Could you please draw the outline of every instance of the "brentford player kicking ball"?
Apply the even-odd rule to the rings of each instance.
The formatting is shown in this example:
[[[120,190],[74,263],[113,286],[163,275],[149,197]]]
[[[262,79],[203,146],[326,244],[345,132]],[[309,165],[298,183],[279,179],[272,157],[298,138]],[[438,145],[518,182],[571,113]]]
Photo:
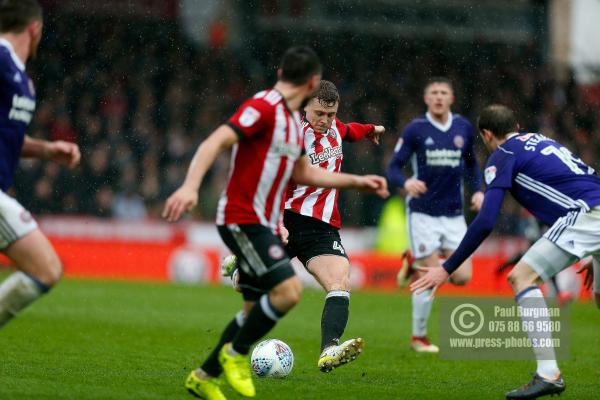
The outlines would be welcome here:
[[[342,244],[339,232],[341,221],[337,203],[339,192],[335,189],[325,189],[291,182],[288,189],[284,215],[284,226],[282,240],[287,241],[286,249],[290,258],[297,257],[308,271],[313,275],[326,292],[325,301],[321,321],[321,339],[320,356],[316,365],[321,371],[328,372],[355,359],[362,351],[364,343],[363,338],[353,338],[339,343],[349,319],[349,306],[350,294],[348,257]],[[308,158],[313,165],[339,174],[343,157],[342,148],[342,141],[354,142],[365,138],[379,145],[379,137],[386,131],[383,126],[355,123],[345,124],[337,118],[340,97],[336,87],[331,81],[322,80],[315,93],[304,109],[305,113],[303,122],[304,144]],[[226,257],[223,263],[223,273],[232,275],[235,288],[236,272],[233,257]]]

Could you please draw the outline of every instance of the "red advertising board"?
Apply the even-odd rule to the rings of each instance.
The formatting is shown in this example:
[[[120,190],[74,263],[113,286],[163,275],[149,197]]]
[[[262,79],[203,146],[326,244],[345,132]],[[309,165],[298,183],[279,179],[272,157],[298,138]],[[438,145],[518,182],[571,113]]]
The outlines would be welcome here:
[[[45,218],[40,220],[40,225],[50,238],[63,262],[65,275],[69,277],[134,280],[202,282],[218,284],[222,279],[219,272],[219,260],[229,252],[222,244],[213,225],[203,224],[187,224],[171,225],[161,222],[142,222],[112,221],[78,218]],[[473,278],[466,286],[444,285],[439,292],[460,295],[512,295],[506,280],[507,272],[503,274],[496,273],[496,267],[507,258],[522,247],[522,241],[508,238],[494,238],[488,240],[473,258]],[[396,275],[402,260],[397,256],[388,256],[369,251],[348,249],[351,262],[351,282],[356,289],[396,291]],[[302,280],[309,285],[315,285],[314,279],[298,268]]]

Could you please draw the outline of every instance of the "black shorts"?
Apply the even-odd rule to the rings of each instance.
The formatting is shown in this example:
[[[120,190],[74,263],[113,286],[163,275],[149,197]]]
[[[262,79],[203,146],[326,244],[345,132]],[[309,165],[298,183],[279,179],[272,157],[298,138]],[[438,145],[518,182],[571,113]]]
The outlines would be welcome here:
[[[230,224],[218,226],[218,231],[222,239],[238,260],[237,264],[239,268],[239,281],[244,300],[255,301],[280,283],[295,275],[294,271],[290,263],[290,259],[279,237],[273,234],[269,228],[258,224]]]
[[[284,225],[289,232],[289,238],[286,248],[290,258],[297,257],[305,267],[312,258],[324,255],[334,255],[348,258],[345,250],[342,245],[339,231],[331,225],[317,219],[286,210],[284,213]]]

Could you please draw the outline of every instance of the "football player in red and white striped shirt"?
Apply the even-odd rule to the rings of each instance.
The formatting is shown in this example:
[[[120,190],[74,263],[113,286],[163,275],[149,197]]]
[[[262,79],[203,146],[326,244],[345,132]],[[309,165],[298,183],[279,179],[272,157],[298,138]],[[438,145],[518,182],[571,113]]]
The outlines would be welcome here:
[[[232,389],[247,397],[256,396],[247,356],[251,345],[262,337],[299,301],[301,285],[290,264],[290,260],[277,233],[287,185],[290,178],[307,185],[324,187],[353,188],[374,192],[383,197],[389,196],[385,178],[371,175],[363,176],[335,173],[311,166],[307,158],[303,156],[303,137],[298,110],[309,100],[320,80],[321,66],[318,58],[312,49],[305,47],[292,47],[285,52],[278,73],[278,81],[273,88],[259,93],[243,104],[227,123],[215,130],[199,147],[191,163],[184,183],[166,202],[163,217],[171,221],[177,221],[183,213],[195,207],[198,201],[198,189],[208,169],[219,154],[233,147],[228,184],[220,198],[217,219],[218,231],[226,244],[239,260],[239,279],[245,307],[232,319],[223,332],[218,344],[201,367],[191,372],[186,382],[186,388],[197,396],[207,399],[225,399],[215,378],[223,372]]]
[[[362,350],[363,342],[361,338],[351,339],[339,344],[347,323],[349,314],[350,285],[349,280],[349,262],[338,232],[341,224],[338,208],[338,191],[299,184],[291,182],[288,191],[288,197],[285,204],[284,224],[289,233],[287,248],[290,257],[297,257],[305,267],[317,280],[327,293],[325,299],[321,322],[321,351],[318,366],[321,371],[327,372],[356,358]],[[343,157],[342,150],[342,141],[354,142],[366,138],[378,145],[380,135],[386,131],[383,126],[354,123],[345,124],[338,119],[337,115],[340,99],[337,87],[331,82],[322,79],[313,97],[304,108],[305,116],[303,123],[304,143],[308,158],[313,165],[339,174]]]

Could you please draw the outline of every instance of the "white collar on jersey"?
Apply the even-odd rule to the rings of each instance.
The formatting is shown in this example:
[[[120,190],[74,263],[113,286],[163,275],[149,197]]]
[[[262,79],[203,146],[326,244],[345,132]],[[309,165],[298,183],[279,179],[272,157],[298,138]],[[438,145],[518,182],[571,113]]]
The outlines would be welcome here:
[[[441,124],[434,119],[429,112],[426,113],[426,117],[429,122],[435,127],[440,130],[444,132],[446,132],[451,128],[453,120],[453,116],[452,112],[449,111],[448,116],[448,118],[445,124]]]
[[[4,46],[8,49],[10,54],[13,61],[16,65],[21,71],[25,71],[25,66],[23,63],[16,54],[12,45],[9,41],[3,38],[0,38],[0,46]]]

